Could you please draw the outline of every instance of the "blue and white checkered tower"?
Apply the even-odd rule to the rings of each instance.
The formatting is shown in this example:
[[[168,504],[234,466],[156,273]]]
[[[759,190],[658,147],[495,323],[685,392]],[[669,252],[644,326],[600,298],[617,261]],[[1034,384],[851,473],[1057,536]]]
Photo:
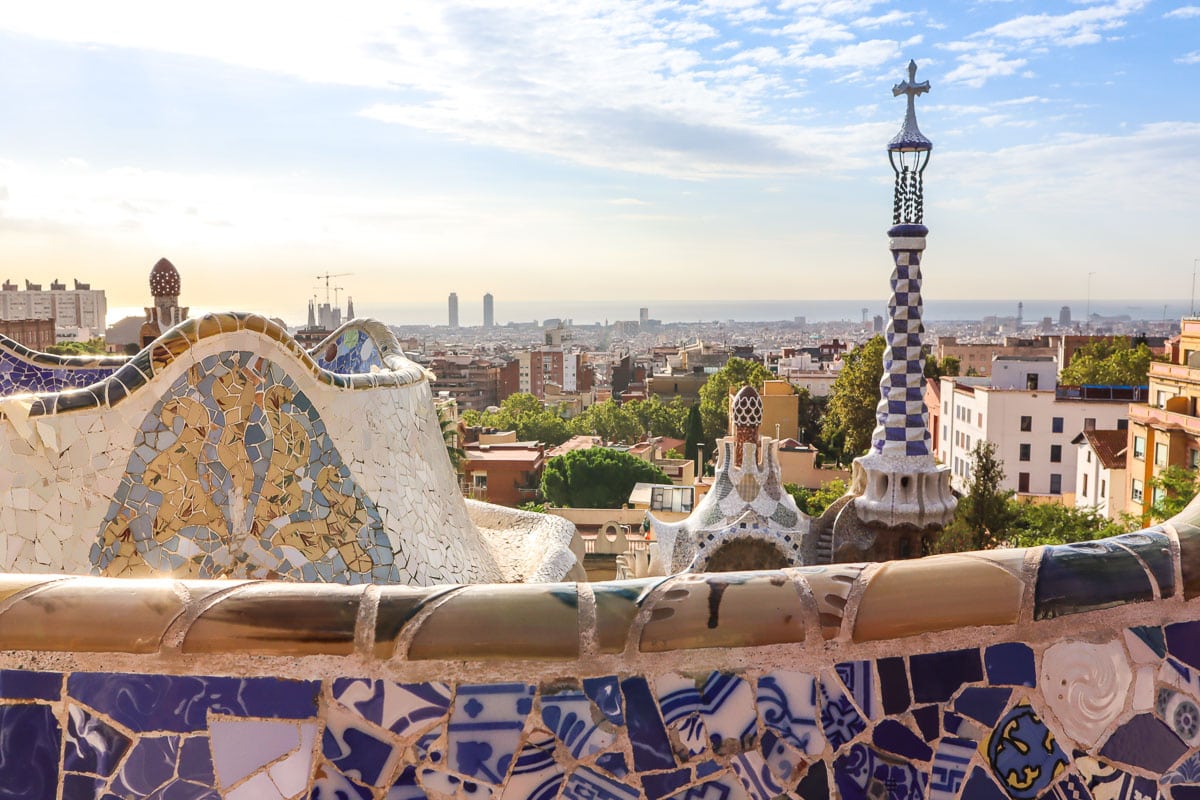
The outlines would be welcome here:
[[[949,489],[950,469],[936,465],[931,452],[928,418],[924,403],[924,360],[922,354],[922,279],[920,263],[928,230],[923,223],[923,174],[933,146],[917,127],[914,98],[930,90],[929,82],[915,82],[916,64],[910,60],[907,80],[893,87],[893,96],[907,95],[907,110],[902,129],[887,145],[895,177],[893,226],[888,232],[895,267],[892,276],[881,391],[870,453],[854,461],[853,494],[858,515],[863,521],[895,526],[933,527],[948,524],[957,504]]]

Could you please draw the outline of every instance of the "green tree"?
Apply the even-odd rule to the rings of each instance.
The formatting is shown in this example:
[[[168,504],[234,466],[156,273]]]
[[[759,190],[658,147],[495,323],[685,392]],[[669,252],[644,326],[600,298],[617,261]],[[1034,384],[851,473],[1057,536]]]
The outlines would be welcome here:
[[[1152,354],[1145,342],[1133,346],[1125,336],[1093,341],[1077,350],[1066,368],[1061,371],[1060,383],[1067,385],[1124,385],[1139,386],[1146,385]]]
[[[1159,498],[1151,507],[1150,512],[1152,517],[1158,520],[1166,520],[1180,513],[1197,494],[1197,471],[1176,465],[1165,468],[1149,480],[1149,486]]]
[[[924,377],[934,379],[942,377],[943,373],[936,357],[932,355],[926,356],[923,371]]]
[[[595,508],[618,508],[625,504],[635,484],[639,482],[671,484],[669,477],[655,466],[628,453],[601,447],[574,450],[548,460],[542,475],[541,492],[550,504],[562,507]]]
[[[876,408],[880,399],[880,382],[883,372],[883,353],[886,345],[882,336],[876,336],[847,355],[844,366],[832,385],[822,426],[822,436],[828,444],[838,443],[838,461],[862,454],[869,447],[871,434],[876,424]]]
[[[799,486],[795,484],[785,484],[784,488],[795,500],[799,509],[813,518],[817,518],[835,501],[846,493],[848,487],[843,479],[834,479],[822,484],[818,489],[814,490]]]
[[[459,445],[459,437],[458,424],[449,414],[446,410],[446,405],[437,409],[442,436],[451,465],[456,472],[460,471],[465,458],[465,452]]]
[[[960,498],[954,519],[938,538],[935,548],[938,552],[948,552],[977,550],[992,546],[1005,535],[1015,518],[1017,510],[1011,502],[1013,491],[1000,489],[1005,476],[1002,462],[996,455],[996,445],[980,439],[971,452],[970,484],[967,493]]]
[[[627,410],[637,419],[641,432],[648,432],[653,436],[664,436],[672,438],[684,438],[689,408],[678,396],[669,403],[663,403],[659,395],[652,395],[645,400],[635,400],[623,404],[622,408]]]
[[[46,348],[47,353],[59,355],[93,355],[106,353],[105,342],[103,338],[94,338],[84,341],[72,341],[54,344]]]
[[[1120,522],[1106,519],[1093,509],[1072,507],[1051,503],[1035,503],[1016,501],[1008,501],[1014,517],[1006,530],[996,532],[997,539],[1006,546],[1027,547],[1087,541],[1120,534],[1128,531],[1128,526]]]
[[[685,430],[685,445],[684,456],[690,460],[695,461],[699,454],[699,447],[704,441],[703,430],[699,406],[694,404],[689,410]]]
[[[644,430],[641,426],[637,417],[633,412],[610,399],[592,405],[571,421],[570,426],[575,435],[597,435],[607,442],[633,443],[639,440]]]
[[[959,358],[951,356],[946,356],[940,361],[939,368],[941,375],[948,376],[960,376],[961,362]]]
[[[496,411],[482,413],[470,410],[463,412],[462,417],[465,424],[474,426],[478,425],[506,431],[511,430],[516,432],[518,439],[525,441],[541,441],[548,445],[560,444],[571,436],[570,426],[556,411],[544,407],[541,401],[529,393],[516,393],[505,399]]]
[[[814,397],[808,389],[793,386],[794,391],[798,398],[798,424],[800,440],[804,443],[820,446],[821,436],[821,421],[826,409],[827,398],[819,397]]]
[[[756,361],[732,357],[721,369],[709,376],[699,392],[700,401],[699,405],[704,435],[710,452],[716,439],[728,433],[729,391],[745,385],[750,385],[761,391],[765,381],[774,377],[764,365]]]

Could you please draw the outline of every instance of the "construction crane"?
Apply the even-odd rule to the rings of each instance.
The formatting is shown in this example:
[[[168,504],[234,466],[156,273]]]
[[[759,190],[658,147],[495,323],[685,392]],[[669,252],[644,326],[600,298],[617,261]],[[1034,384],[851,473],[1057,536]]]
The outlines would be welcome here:
[[[325,284],[326,304],[330,304],[330,297],[331,287],[330,282],[332,278],[347,276],[354,273],[338,273],[336,274],[326,273],[321,275],[316,276],[318,280],[323,280]]]

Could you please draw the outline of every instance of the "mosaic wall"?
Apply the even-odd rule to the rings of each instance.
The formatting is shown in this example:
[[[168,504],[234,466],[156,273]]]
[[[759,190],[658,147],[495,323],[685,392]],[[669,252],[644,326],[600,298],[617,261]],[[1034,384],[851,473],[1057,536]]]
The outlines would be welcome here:
[[[58,356],[34,351],[5,336],[0,335],[0,396],[31,392],[58,392],[67,389],[87,386],[109,377],[128,360],[124,357],[72,357]]]
[[[309,352],[322,369],[342,374],[367,373],[384,368],[378,345],[369,333],[357,323],[349,323],[332,335],[323,343]]]
[[[887,563],[702,574],[601,583],[411,588],[248,581],[154,581],[2,575],[0,583],[0,797],[99,798],[321,798],[388,800],[766,800],[783,797],[853,800],[1187,800],[1200,791],[1200,529],[1177,519],[1150,530],[1087,544],[966,554]]]
[[[173,328],[102,380],[79,389],[0,397],[0,546],[0,572],[207,577],[246,576],[320,582],[427,585],[561,579],[580,567],[571,550],[575,528],[561,519],[464,502],[447,456],[426,372],[402,356],[394,337],[380,322],[354,321],[338,332],[336,367],[352,370],[345,374],[321,368],[286,331],[257,314],[223,313],[190,319]]]
[[[90,559],[95,573],[120,577],[169,573],[182,577],[268,577],[302,581],[400,583],[395,556],[374,503],[356,483],[312,403],[278,364],[247,351],[208,356],[179,377],[142,423],[133,441],[133,449]]]

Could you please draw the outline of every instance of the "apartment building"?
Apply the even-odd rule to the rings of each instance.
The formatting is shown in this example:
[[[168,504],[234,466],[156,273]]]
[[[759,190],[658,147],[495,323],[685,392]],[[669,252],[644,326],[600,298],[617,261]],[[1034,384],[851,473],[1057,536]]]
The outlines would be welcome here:
[[[1155,475],[1171,465],[1195,469],[1200,466],[1200,416],[1197,408],[1200,397],[1200,319],[1183,319],[1178,346],[1171,347],[1171,362],[1151,362],[1148,381],[1148,393],[1144,402],[1131,405],[1129,413],[1128,447],[1126,457],[1129,484],[1125,510],[1132,514],[1146,515],[1157,498],[1150,484]]]
[[[994,443],[1006,475],[1002,487],[1030,499],[1044,499],[1073,503],[1078,449],[1072,440],[1084,430],[1126,428],[1130,403],[1142,390],[1117,391],[1106,387],[1057,387],[1057,359],[1046,356],[1027,358],[1001,356],[993,360],[991,378],[941,378],[940,405],[937,457],[952,468],[952,486],[963,493],[969,488],[972,449],[980,440]]]

